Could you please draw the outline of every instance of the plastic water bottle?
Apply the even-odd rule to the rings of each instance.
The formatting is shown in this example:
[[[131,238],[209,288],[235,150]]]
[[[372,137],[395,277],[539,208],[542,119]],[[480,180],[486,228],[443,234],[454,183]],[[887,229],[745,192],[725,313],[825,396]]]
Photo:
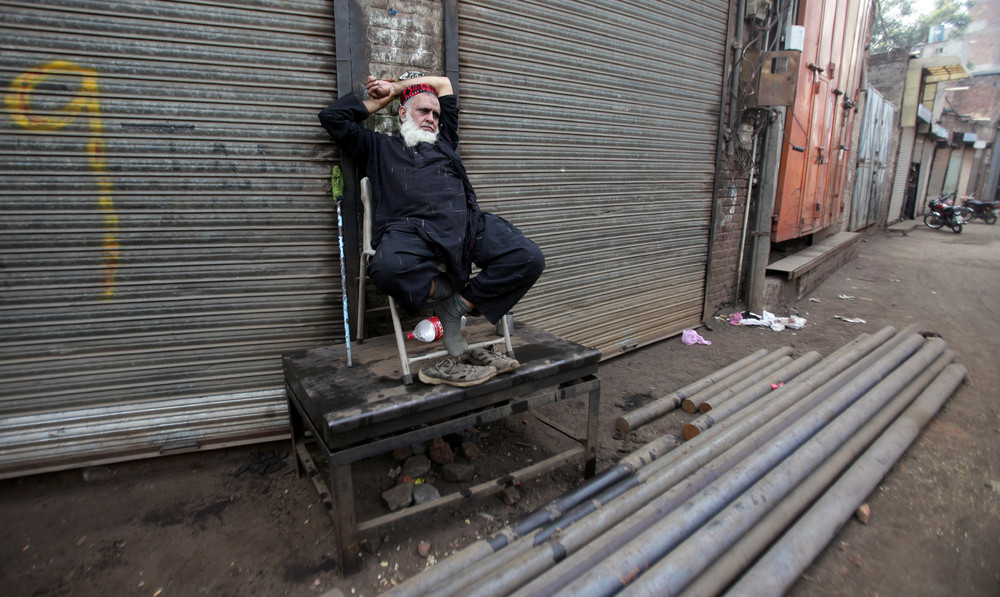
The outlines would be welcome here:
[[[443,335],[443,326],[438,317],[433,316],[419,322],[415,327],[413,331],[408,333],[406,339],[415,339],[424,342],[431,342],[440,339]],[[463,329],[466,324],[466,317],[462,316],[461,322]]]

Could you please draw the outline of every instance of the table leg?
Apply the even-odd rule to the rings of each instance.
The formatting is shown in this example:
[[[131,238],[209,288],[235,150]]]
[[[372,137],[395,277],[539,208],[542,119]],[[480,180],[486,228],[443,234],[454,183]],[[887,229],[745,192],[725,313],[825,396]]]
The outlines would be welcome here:
[[[584,473],[586,479],[594,476],[596,472],[596,462],[599,432],[600,385],[600,378],[593,377],[592,379],[596,384],[595,388],[589,393],[588,406],[588,414],[586,444],[587,458],[585,464]]]
[[[343,575],[352,574],[360,570],[361,566],[357,534],[352,477],[350,464],[330,465],[331,487],[334,509],[332,513],[334,521],[341,569]]]
[[[305,435],[304,426],[301,417],[289,397],[289,415],[291,432],[292,454],[295,455],[296,470],[298,478],[302,478],[304,471],[303,464],[297,456],[299,444],[305,442]]]

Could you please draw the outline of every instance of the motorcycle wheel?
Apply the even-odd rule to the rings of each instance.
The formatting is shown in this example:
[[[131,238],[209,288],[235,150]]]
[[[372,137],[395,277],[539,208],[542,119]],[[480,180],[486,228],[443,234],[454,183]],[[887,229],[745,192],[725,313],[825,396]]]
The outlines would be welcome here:
[[[964,206],[955,208],[957,215],[961,217],[965,222],[971,222],[976,216],[975,212],[970,208]]]
[[[923,219],[924,224],[928,227],[932,229],[939,229],[942,227],[943,223],[940,217],[936,214],[932,212],[925,215]]]
[[[956,224],[950,224],[950,227],[953,232],[957,234],[961,233],[963,228],[963,225],[959,223],[954,223]]]
[[[997,216],[994,211],[990,210],[985,212],[982,218],[987,224],[991,225],[995,224],[997,220]]]

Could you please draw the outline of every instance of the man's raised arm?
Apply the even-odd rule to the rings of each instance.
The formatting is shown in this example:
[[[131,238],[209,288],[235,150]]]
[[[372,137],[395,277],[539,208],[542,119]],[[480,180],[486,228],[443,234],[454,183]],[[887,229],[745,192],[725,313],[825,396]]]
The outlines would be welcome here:
[[[377,79],[373,76],[369,76],[366,82],[366,89],[370,97],[363,102],[368,109],[369,113],[374,113],[385,107],[407,87],[418,84],[427,84],[434,88],[438,96],[453,95],[453,89],[450,79],[444,76],[425,76],[399,81],[393,81],[381,79]]]

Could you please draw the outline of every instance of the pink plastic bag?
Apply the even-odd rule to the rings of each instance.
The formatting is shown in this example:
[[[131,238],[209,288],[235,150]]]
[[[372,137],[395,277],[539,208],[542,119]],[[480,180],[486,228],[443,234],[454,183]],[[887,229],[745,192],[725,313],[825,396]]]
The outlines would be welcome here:
[[[692,329],[685,329],[682,333],[681,341],[686,345],[700,344],[711,345],[711,341],[705,339]]]

